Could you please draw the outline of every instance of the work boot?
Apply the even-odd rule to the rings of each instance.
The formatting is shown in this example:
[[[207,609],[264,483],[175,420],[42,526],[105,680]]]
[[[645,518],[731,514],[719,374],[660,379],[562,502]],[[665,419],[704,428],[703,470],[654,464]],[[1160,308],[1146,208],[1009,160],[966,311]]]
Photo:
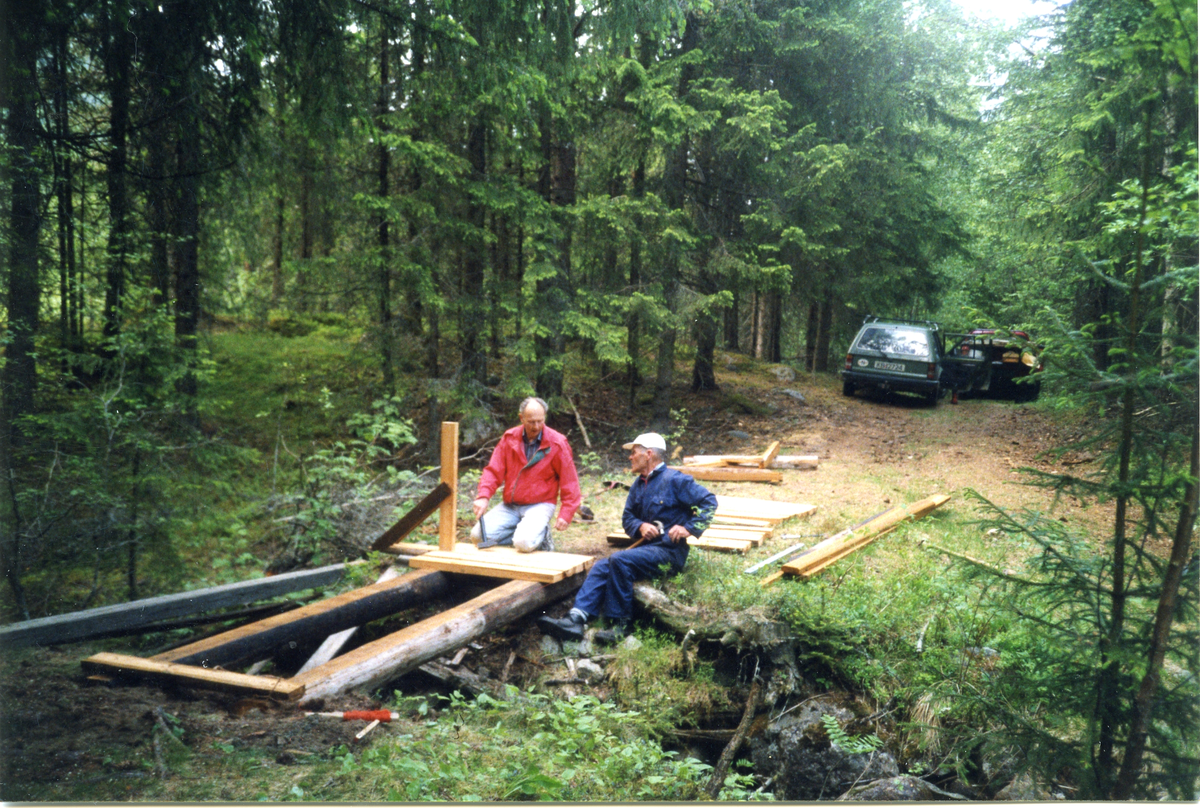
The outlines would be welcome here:
[[[602,645],[615,645],[622,641],[628,632],[628,620],[622,620],[620,621],[612,621],[612,625],[608,628],[596,632],[594,636],[595,642]]]
[[[562,641],[581,641],[587,628],[586,616],[582,611],[573,608],[566,618],[552,618],[548,616],[541,616],[537,621],[540,631]]]

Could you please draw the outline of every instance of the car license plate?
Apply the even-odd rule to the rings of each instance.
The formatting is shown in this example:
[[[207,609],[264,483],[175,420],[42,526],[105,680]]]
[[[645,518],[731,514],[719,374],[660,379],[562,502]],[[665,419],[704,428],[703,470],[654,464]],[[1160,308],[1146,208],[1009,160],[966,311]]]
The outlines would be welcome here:
[[[877,369],[890,371],[903,372],[905,368],[903,363],[899,363],[876,361],[873,366]]]

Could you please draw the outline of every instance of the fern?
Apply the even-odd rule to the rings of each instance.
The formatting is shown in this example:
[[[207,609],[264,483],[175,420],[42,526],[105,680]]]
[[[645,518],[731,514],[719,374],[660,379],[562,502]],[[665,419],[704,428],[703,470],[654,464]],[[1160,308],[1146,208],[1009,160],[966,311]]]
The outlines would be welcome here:
[[[864,735],[849,735],[832,715],[826,714],[821,717],[822,724],[832,744],[849,754],[858,754],[874,752],[882,746],[882,740],[874,734]]]

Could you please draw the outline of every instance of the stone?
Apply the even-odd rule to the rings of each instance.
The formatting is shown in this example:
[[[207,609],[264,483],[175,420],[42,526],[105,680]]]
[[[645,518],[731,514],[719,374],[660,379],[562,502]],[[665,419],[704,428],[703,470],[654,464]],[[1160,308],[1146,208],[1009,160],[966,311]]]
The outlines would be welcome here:
[[[772,780],[775,797],[780,800],[795,801],[812,801],[833,799],[849,790],[854,784],[900,776],[894,756],[884,751],[851,754],[831,744],[821,720],[823,715],[830,714],[842,724],[854,717],[831,698],[819,697],[787,712],[772,722],[760,733],[750,737],[750,757],[758,774]]]
[[[904,775],[861,783],[836,798],[841,801],[884,802],[896,802],[913,801],[926,802],[954,799],[958,796],[934,787],[920,778]]]
[[[731,439],[748,442],[752,439],[751,435],[743,431],[737,430],[730,430],[727,434]]]
[[[605,670],[597,663],[589,659],[580,659],[576,665],[576,672],[577,676],[591,684],[597,683],[603,680],[605,676]]]
[[[561,644],[556,638],[543,634],[540,643],[540,649],[542,653],[547,656],[559,656],[564,652]]]
[[[801,403],[806,403],[806,400],[803,394],[799,391],[789,388],[785,388],[780,391],[782,394],[787,395],[795,399]]]
[[[1052,798],[1048,790],[1038,785],[1031,775],[1026,772],[1018,775],[994,796],[993,800],[1036,802],[1043,802],[1048,801]]]
[[[780,382],[791,382],[795,380],[796,375],[794,369],[785,365],[779,365],[771,368],[770,371]]]

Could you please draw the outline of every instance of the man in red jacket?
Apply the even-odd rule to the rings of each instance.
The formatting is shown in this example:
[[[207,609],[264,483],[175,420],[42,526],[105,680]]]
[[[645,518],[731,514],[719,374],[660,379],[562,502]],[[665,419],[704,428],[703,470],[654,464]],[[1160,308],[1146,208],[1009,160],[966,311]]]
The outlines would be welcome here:
[[[472,538],[485,545],[510,544],[520,551],[554,550],[549,526],[560,494],[562,506],[555,524],[556,529],[563,530],[569,525],[581,502],[580,488],[571,450],[564,435],[545,425],[547,405],[541,398],[531,397],[523,400],[519,408],[520,425],[505,432],[482,473],[472,509],[478,522],[471,531]],[[503,485],[503,502],[488,511],[489,498]]]

